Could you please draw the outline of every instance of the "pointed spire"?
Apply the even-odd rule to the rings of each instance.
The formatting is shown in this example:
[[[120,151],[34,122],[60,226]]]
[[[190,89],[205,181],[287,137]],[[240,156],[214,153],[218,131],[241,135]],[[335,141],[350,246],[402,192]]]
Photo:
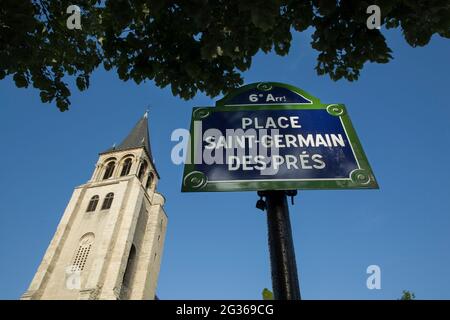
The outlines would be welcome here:
[[[120,151],[124,150],[137,148],[142,147],[146,150],[149,156],[151,161],[153,161],[149,140],[148,119],[148,112],[146,112],[143,117],[139,120],[131,131],[128,135],[120,144],[116,146],[111,149],[105,151],[104,153],[114,151]]]

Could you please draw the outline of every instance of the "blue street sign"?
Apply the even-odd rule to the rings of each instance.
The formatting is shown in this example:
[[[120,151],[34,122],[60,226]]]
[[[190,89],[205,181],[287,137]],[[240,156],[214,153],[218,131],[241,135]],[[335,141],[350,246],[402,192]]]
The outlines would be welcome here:
[[[221,191],[352,188],[378,188],[377,183],[347,114],[345,106],[338,104],[323,104],[316,98],[299,89],[276,83],[250,85],[219,101],[217,107],[201,108],[194,109],[191,127],[191,151],[186,162],[182,191]],[[258,95],[262,92],[261,98],[265,101],[270,93],[274,97],[286,97],[284,102],[282,98],[275,104],[270,103],[248,104],[242,103],[254,95]]]

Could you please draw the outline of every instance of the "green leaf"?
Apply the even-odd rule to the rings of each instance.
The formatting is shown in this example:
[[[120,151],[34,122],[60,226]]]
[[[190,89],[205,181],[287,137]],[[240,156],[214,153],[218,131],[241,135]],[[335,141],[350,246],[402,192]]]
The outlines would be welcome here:
[[[87,87],[86,81],[84,77],[82,76],[78,76],[76,79],[76,84],[77,86],[80,91],[84,91]]]
[[[401,298],[399,299],[402,300],[415,300],[415,295],[414,293],[407,290],[403,290],[403,293]]]
[[[28,82],[24,74],[20,73],[16,73],[13,77],[13,81],[14,80],[17,87],[21,88],[28,87]]]
[[[69,102],[66,100],[59,98],[57,98],[57,106],[61,112],[67,111],[69,106]]]
[[[265,288],[264,288],[262,292],[263,301],[264,300],[274,300],[274,298],[273,294],[269,289]]]
[[[52,101],[53,97],[54,96],[50,93],[46,91],[41,91],[40,94],[41,101],[44,103]]]

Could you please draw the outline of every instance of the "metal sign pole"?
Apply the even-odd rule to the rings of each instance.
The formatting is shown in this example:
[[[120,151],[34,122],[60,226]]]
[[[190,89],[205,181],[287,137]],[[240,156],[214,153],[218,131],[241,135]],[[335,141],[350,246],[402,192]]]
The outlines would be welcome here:
[[[297,269],[292,235],[286,191],[266,191],[257,193],[266,197],[267,222],[268,226],[268,239],[270,254],[272,282],[274,295],[274,299],[279,300],[301,300]]]

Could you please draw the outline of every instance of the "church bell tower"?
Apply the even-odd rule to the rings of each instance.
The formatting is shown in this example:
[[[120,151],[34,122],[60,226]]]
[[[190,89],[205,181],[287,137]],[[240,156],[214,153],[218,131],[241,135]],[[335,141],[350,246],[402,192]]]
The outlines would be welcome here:
[[[54,236],[28,289],[21,298],[25,300],[34,299],[69,299],[144,300],[155,299],[155,294],[159,272],[167,223],[167,217],[163,208],[165,200],[163,196],[156,191],[159,177],[154,164],[148,134],[148,119],[147,112],[138,122],[122,143],[101,153],[91,179],[87,183],[75,188]]]

